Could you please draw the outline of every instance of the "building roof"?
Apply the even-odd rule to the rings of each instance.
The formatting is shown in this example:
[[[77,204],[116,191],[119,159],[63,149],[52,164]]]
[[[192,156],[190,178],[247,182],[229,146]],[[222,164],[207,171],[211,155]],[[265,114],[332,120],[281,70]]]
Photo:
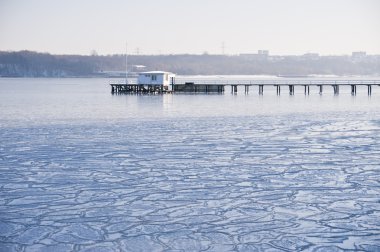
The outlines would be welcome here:
[[[149,71],[145,72],[141,72],[138,74],[173,74],[171,72],[159,71]]]

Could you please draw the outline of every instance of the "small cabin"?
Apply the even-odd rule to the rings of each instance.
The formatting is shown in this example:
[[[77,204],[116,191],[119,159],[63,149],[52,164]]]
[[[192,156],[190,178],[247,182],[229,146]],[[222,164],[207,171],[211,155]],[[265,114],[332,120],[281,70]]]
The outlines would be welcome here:
[[[175,78],[175,74],[169,72],[159,71],[151,71],[147,72],[140,72],[138,76],[138,83],[139,85],[150,86],[163,86],[164,90],[173,91],[173,86]]]

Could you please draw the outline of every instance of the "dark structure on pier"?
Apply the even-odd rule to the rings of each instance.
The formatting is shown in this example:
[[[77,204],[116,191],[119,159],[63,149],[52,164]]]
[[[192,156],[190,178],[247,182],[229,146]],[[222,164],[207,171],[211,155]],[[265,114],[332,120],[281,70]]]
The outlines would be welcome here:
[[[185,92],[204,93],[222,93],[226,90],[224,90],[224,85],[212,84],[196,84],[193,82],[187,82],[183,84],[175,84],[174,87],[174,92]]]
[[[110,84],[111,86],[111,93],[114,94],[131,93],[129,94],[135,93],[133,94],[152,93],[161,93],[168,92],[164,89],[164,85],[147,85],[147,86],[135,84]]]

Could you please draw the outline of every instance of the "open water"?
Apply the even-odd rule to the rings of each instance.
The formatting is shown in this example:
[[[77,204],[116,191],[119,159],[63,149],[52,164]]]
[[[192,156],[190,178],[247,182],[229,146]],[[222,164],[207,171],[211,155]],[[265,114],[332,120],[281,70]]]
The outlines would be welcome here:
[[[243,89],[236,95],[230,95],[228,87],[224,95],[111,95],[107,79],[0,79],[0,251],[303,251],[380,251],[380,87],[374,87],[372,96],[368,98],[366,88],[358,88],[357,96],[351,96],[349,89],[341,88],[340,96],[334,96],[332,90],[325,88],[322,96],[312,87],[310,96],[305,96],[301,87],[293,97],[284,92],[276,97],[274,88],[264,87],[264,96],[259,96],[255,87],[246,96]]]

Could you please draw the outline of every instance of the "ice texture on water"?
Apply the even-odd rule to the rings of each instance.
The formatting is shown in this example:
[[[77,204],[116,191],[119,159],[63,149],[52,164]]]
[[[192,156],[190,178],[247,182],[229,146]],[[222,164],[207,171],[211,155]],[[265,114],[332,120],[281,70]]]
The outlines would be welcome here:
[[[26,247],[25,252],[52,252],[50,251],[59,252],[64,252],[73,250],[73,245],[65,244],[47,245],[39,244],[35,244],[37,245],[33,245]]]
[[[13,240],[17,243],[30,245],[31,244],[37,243],[45,237],[52,233],[53,229],[54,228],[49,227],[39,226],[34,226],[36,227],[32,227],[28,228],[23,232],[16,236]]]
[[[278,116],[248,116],[204,118],[184,118],[85,124],[20,127],[2,127],[0,131],[0,199],[0,250],[55,251],[77,250],[90,251],[201,251],[276,251],[280,250],[341,251],[345,249],[375,251],[379,250],[380,230],[380,159],[380,122],[371,117],[326,115],[320,117],[293,114]]]

